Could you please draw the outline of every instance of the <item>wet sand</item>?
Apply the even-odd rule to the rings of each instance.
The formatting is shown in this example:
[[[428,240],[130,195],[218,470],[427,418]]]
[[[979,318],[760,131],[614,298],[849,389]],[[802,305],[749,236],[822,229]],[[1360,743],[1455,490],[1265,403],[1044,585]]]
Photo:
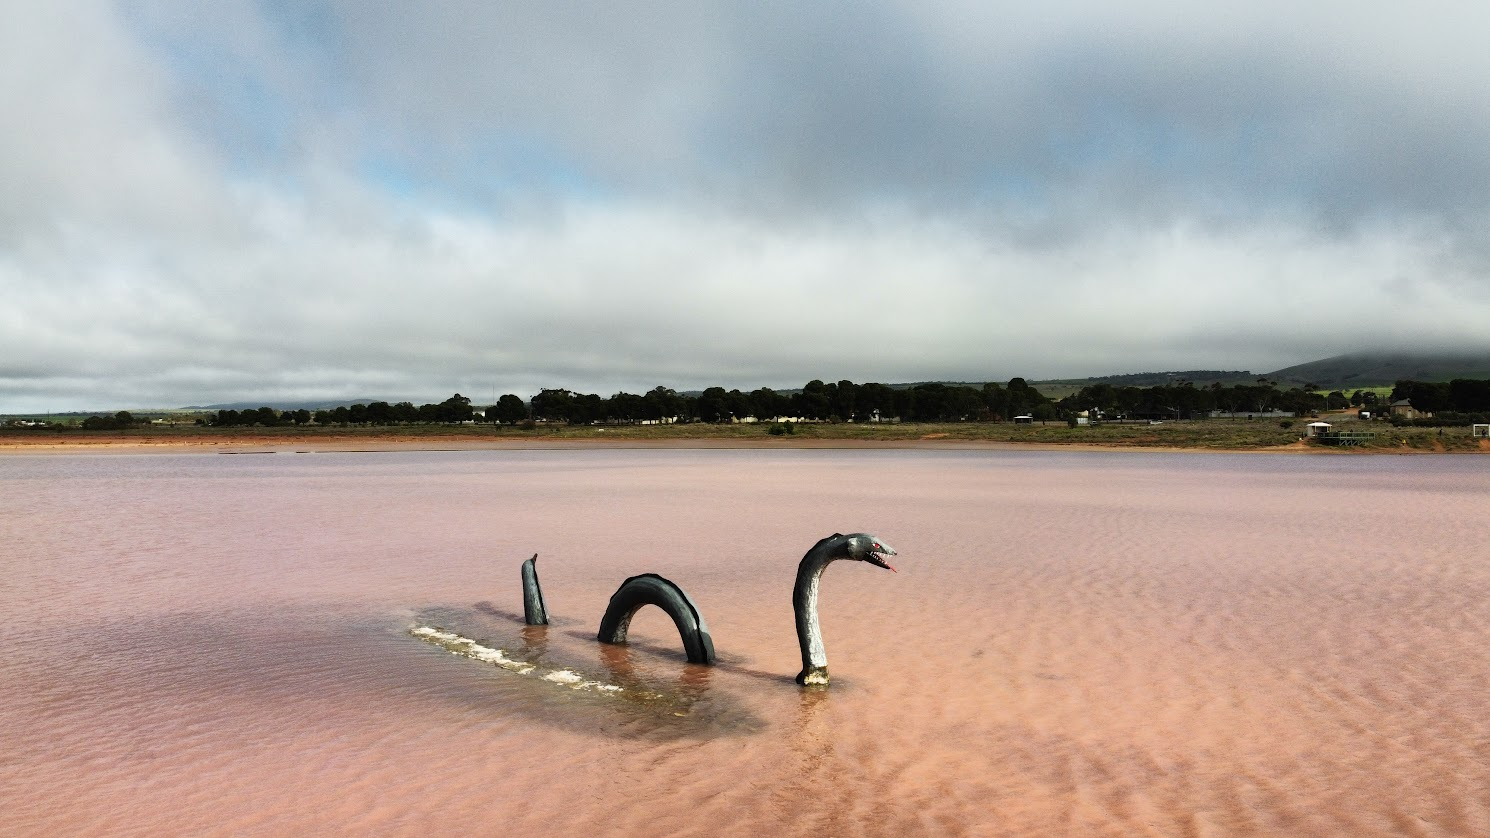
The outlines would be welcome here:
[[[983,450],[638,450],[566,449],[210,457],[182,453],[121,457],[68,453],[0,458],[0,608],[9,616],[0,646],[0,777],[8,835],[556,834],[1490,835],[1490,694],[1486,693],[1490,476],[1480,458],[1322,457]],[[819,536],[864,529],[899,548],[898,573],[838,562],[824,576],[823,617],[833,686],[800,690],[789,590],[796,561]],[[673,626],[653,608],[637,614],[629,647],[602,647],[592,636],[619,580],[649,570],[681,583],[706,615],[722,662],[713,668],[684,663]],[[518,565],[535,551],[554,625],[522,627]],[[409,633],[435,626],[535,667],[527,675],[443,649]],[[560,672],[619,690],[578,690]]]

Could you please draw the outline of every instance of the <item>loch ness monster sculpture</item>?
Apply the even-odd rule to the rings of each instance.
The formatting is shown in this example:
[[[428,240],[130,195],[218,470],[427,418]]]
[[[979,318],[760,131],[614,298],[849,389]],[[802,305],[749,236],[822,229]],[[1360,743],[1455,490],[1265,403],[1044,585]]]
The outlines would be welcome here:
[[[843,534],[835,533],[815,543],[799,563],[793,593],[793,604],[798,640],[802,658],[802,669],[795,679],[802,686],[825,686],[830,683],[825,649],[819,622],[818,603],[822,572],[835,560],[863,561],[894,572],[895,568],[885,562],[885,556],[898,555],[896,551],[875,536],[865,533]],[[636,611],[647,605],[656,605],[671,617],[679,631],[689,662],[710,665],[717,662],[713,642],[701,612],[680,586],[656,574],[647,573],[627,578],[612,596],[601,623],[597,639],[608,644],[625,644],[631,620]],[[522,565],[525,622],[530,625],[547,625],[548,619],[537,575],[536,554]]]
[[[793,604],[797,633],[802,660],[802,669],[795,679],[797,684],[805,686],[826,686],[829,682],[826,654],[819,622],[818,608],[819,590],[822,573],[832,561],[845,560],[863,561],[896,572],[885,560],[885,556],[898,554],[895,550],[873,535],[862,533],[846,535],[836,533],[819,541],[805,554],[798,567],[793,593]]]
[[[611,598],[601,622],[598,634],[600,642],[612,644],[625,644],[632,616],[644,605],[656,605],[671,617],[680,634],[688,661],[694,663],[712,665],[717,661],[711,636],[703,617],[695,605],[681,587],[659,575],[648,573],[631,577],[624,581]]]
[[[537,553],[524,562],[521,568],[521,574],[524,597],[524,620],[527,625],[548,625],[549,621],[537,575],[536,567]]]

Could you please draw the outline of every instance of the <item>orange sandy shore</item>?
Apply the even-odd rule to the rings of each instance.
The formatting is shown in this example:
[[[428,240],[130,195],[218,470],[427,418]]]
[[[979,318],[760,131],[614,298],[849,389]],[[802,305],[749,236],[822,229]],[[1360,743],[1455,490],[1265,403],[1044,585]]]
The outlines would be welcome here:
[[[392,435],[373,437],[297,437],[238,435],[227,437],[162,438],[112,438],[9,440],[0,441],[0,453],[121,453],[176,452],[227,453],[508,450],[631,449],[899,449],[1114,450],[1117,446],[1074,444],[1018,443],[992,441],[928,439],[917,440],[795,439],[686,438],[662,440],[634,439],[466,439]]]
[[[144,453],[215,453],[220,454],[492,450],[667,449],[715,449],[962,450],[1155,451],[1202,453],[1308,453],[1334,455],[1345,453],[1338,449],[1324,449],[1301,442],[1266,448],[1206,449],[1172,446],[944,439],[936,438],[871,440],[855,439],[820,439],[796,437],[639,439],[471,438],[390,434],[374,436],[317,434],[298,436],[245,434],[215,436],[96,436],[65,438],[50,436],[0,438],[0,454],[83,453],[137,454]],[[1490,453],[1490,446],[1482,440],[1478,452],[1449,452],[1390,450],[1354,450],[1350,454],[1459,453]]]

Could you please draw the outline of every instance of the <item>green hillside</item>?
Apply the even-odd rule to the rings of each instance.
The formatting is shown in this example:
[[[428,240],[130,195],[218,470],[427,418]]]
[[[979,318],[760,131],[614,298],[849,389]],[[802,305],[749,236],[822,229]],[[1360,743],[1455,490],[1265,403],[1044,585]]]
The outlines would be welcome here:
[[[1357,353],[1337,356],[1260,374],[1242,370],[1194,370],[1140,373],[1031,381],[1043,395],[1058,399],[1091,385],[1107,384],[1119,387],[1149,388],[1187,382],[1197,387],[1206,387],[1216,382],[1223,386],[1250,385],[1263,378],[1284,389],[1312,384],[1323,390],[1389,388],[1398,380],[1441,382],[1457,378],[1490,379],[1490,350],[1478,354],[1378,353]]]
[[[1284,386],[1311,383],[1323,389],[1348,389],[1391,386],[1395,381],[1407,379],[1426,382],[1442,382],[1457,378],[1490,379],[1490,351],[1472,355],[1389,353],[1364,353],[1343,355],[1298,365],[1271,372],[1267,375]]]
[[[1241,370],[1186,370],[1182,371],[1148,372],[1100,376],[1078,379],[1055,379],[1030,382],[1038,387],[1061,385],[1080,387],[1098,384],[1106,384],[1118,387],[1132,387],[1147,388],[1187,382],[1200,388],[1218,382],[1224,385],[1253,384],[1258,376],[1249,371]]]

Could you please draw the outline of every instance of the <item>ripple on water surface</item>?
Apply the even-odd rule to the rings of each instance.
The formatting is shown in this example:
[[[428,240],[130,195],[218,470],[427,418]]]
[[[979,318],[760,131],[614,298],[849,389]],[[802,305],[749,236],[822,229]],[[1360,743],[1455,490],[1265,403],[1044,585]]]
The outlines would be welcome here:
[[[1312,457],[907,452],[629,451],[603,450],[224,457],[17,457],[0,459],[0,589],[0,736],[0,790],[8,835],[83,835],[529,832],[727,834],[1490,834],[1490,695],[1484,688],[1490,615],[1488,475],[1478,458]],[[838,562],[823,577],[823,624],[834,682],[828,690],[799,690],[789,591],[797,558],[832,530],[876,532],[900,549],[899,574]],[[638,612],[627,646],[597,644],[597,621],[620,580],[647,570],[681,583],[706,615],[721,659],[715,668],[687,664],[671,622],[655,608]],[[522,626],[518,566],[537,550],[553,625]]]

